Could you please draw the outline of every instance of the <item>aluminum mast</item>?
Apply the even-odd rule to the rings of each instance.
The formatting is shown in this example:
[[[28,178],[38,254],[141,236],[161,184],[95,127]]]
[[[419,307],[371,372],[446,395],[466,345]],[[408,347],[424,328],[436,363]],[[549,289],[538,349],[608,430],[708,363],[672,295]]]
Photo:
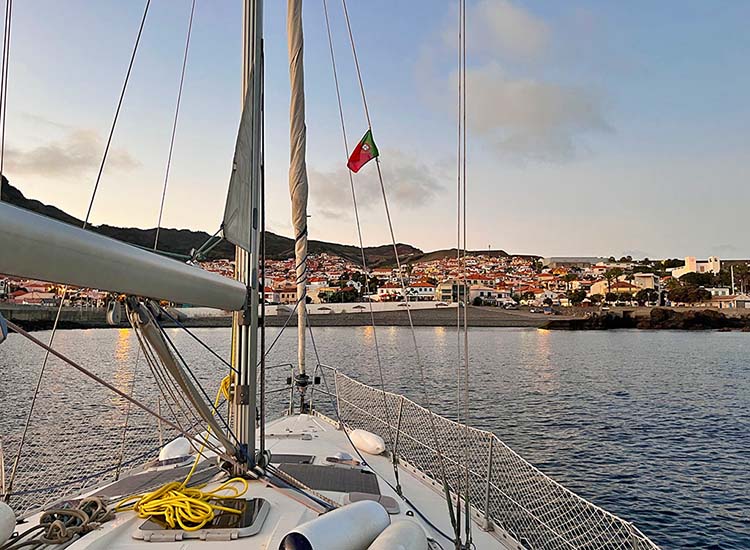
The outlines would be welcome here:
[[[248,306],[244,313],[234,313],[233,322],[232,363],[238,373],[236,378],[233,399],[234,432],[239,442],[241,452],[245,454],[244,459],[237,466],[237,474],[241,474],[256,465],[255,447],[256,425],[258,335],[259,291],[258,285],[259,241],[259,206],[262,171],[262,92],[263,70],[262,47],[262,0],[245,0],[243,8],[243,55],[242,94],[243,102],[251,101],[252,115],[249,120],[251,141],[250,150],[251,159],[249,204],[246,211],[250,213],[250,250],[237,246],[235,258],[235,277],[247,287],[249,295]],[[237,154],[247,154],[245,150]]]

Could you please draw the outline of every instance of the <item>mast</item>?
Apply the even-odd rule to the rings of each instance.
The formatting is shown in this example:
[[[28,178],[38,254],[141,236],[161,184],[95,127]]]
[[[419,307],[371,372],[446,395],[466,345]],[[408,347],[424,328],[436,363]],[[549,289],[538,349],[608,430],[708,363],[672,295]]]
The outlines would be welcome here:
[[[249,109],[245,102],[250,102],[249,132],[250,138],[249,151],[239,151],[235,154],[250,154],[249,187],[247,210],[250,218],[249,228],[250,236],[248,249],[236,246],[235,263],[235,278],[244,283],[249,294],[248,306],[244,312],[235,314],[233,318],[232,363],[237,373],[233,398],[234,432],[240,444],[240,453],[244,453],[244,459],[238,462],[236,474],[244,473],[256,464],[255,449],[257,382],[259,290],[258,286],[259,220],[259,207],[262,154],[261,148],[262,124],[262,0],[243,0],[243,56],[242,83],[243,113]]]
[[[308,182],[306,168],[306,135],[303,56],[304,44],[302,24],[302,0],[288,0],[287,23],[288,52],[291,93],[290,102],[290,152],[289,187],[292,205],[292,219],[295,238],[295,253],[297,300],[298,356],[298,373],[296,377],[296,385],[300,393],[300,412],[306,412],[305,391],[309,380],[305,366],[306,293],[307,273],[307,242],[308,238],[307,219]]]

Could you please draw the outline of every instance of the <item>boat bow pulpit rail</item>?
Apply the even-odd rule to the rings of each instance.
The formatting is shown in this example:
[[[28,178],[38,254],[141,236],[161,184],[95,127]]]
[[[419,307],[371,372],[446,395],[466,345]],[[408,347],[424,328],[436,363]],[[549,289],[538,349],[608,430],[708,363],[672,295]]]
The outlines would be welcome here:
[[[4,203],[0,203],[0,273],[8,275],[102,290],[230,311],[240,311],[246,306],[247,287],[242,283],[119,241]]]

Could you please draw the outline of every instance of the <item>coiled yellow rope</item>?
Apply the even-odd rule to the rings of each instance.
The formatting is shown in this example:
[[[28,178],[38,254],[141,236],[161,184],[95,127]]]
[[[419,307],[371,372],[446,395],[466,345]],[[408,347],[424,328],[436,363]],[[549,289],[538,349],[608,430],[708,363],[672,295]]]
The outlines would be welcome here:
[[[231,478],[212,491],[203,491],[204,484],[194,487],[186,487],[195,470],[205,446],[204,442],[188,474],[182,482],[170,482],[153,491],[129,496],[119,502],[115,508],[116,512],[133,511],[142,519],[159,519],[171,528],[179,527],[186,531],[197,531],[214,519],[217,511],[239,514],[240,510],[215,504],[209,501],[224,498],[238,498],[245,494],[248,489],[248,483],[245,479],[238,477]],[[229,374],[221,382],[215,401],[214,407],[218,406],[220,397],[230,398],[231,378]],[[234,483],[239,483],[241,488],[236,487]]]

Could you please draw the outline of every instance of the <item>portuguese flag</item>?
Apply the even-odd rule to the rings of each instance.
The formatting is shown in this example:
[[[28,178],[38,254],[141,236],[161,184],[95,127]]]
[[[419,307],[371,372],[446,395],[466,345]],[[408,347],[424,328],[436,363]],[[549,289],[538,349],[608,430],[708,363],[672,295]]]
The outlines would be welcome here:
[[[348,160],[347,166],[352,172],[356,173],[369,161],[379,156],[379,152],[373,138],[371,130],[369,128],[350,156]]]

